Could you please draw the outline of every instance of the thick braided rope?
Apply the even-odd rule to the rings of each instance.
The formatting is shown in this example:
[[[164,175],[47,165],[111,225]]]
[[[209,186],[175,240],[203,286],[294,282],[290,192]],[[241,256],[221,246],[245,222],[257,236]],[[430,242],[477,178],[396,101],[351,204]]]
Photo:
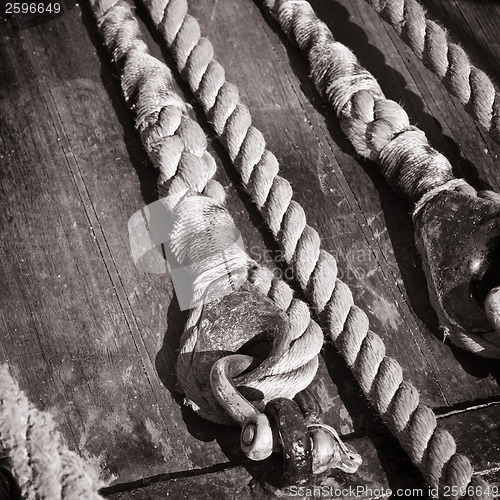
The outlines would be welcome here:
[[[492,81],[484,72],[472,65],[466,52],[458,45],[450,41],[444,29],[437,23],[428,19],[422,5],[416,0],[366,0],[382,18],[390,24],[402,39],[422,61],[424,65],[436,75],[452,95],[458,98],[460,102],[473,117],[491,136],[496,142],[500,143],[500,96],[498,90]]]
[[[368,320],[366,314],[353,304],[352,294],[346,284],[337,279],[336,261],[332,255],[320,249],[320,238],[316,231],[307,225],[304,211],[300,205],[292,200],[292,189],[289,183],[278,175],[278,162],[275,156],[266,149],[263,136],[251,123],[250,113],[245,105],[240,102],[237,87],[225,81],[224,68],[213,59],[213,47],[207,39],[201,37],[199,24],[187,11],[187,0],[146,0],[145,4],[155,24],[172,52],[181,76],[187,81],[193,93],[199,101],[242,178],[243,184],[262,214],[293,268],[296,279],[313,304],[330,336],[356,377],[364,393],[432,487],[454,486],[460,488],[472,487],[485,488],[487,483],[481,479],[473,477],[473,470],[468,458],[456,453],[456,445],[450,433],[437,427],[436,417],[430,408],[420,403],[418,392],[413,385],[403,380],[402,369],[396,361],[385,356],[385,347],[380,337],[368,330]],[[489,498],[473,494],[470,498]]]
[[[318,364],[317,356],[323,344],[322,329],[311,318],[308,306],[294,297],[292,289],[281,280],[273,279],[270,271],[258,267],[231,238],[237,231],[232,218],[222,204],[225,196],[223,187],[213,179],[216,169],[215,161],[208,151],[206,138],[200,126],[186,115],[186,103],[172,90],[173,76],[165,65],[149,54],[146,44],[142,41],[138,24],[128,5],[120,0],[94,0],[91,4],[104,42],[122,73],[122,87],[126,102],[135,112],[135,125],[153,165],[159,169],[159,192],[167,195],[162,201],[169,209],[172,216],[170,236],[172,250],[178,262],[196,271],[195,297],[203,295],[211,284],[217,281],[217,286],[233,290],[247,279],[262,293],[272,300],[278,310],[287,314],[287,327],[280,345],[286,342],[285,350],[276,357],[267,359],[240,380],[246,387],[255,389],[264,396],[255,405],[261,408],[274,397],[291,397],[308,386],[314,377]],[[192,310],[182,337],[177,372],[178,379],[187,397],[187,402],[202,416],[215,422],[230,423],[230,419],[217,402],[206,380],[202,380],[196,371],[199,326],[198,322],[204,306],[198,306]],[[223,259],[218,257],[223,249]],[[223,351],[228,346],[219,346]]]
[[[341,126],[358,154],[378,164],[389,183],[415,205],[414,215],[434,196],[446,189],[454,189],[459,186],[475,196],[475,190],[463,180],[454,178],[451,165],[446,157],[431,147],[424,133],[410,124],[408,115],[398,103],[386,99],[375,78],[361,66],[353,53],[344,45],[335,41],[329,28],[318,19],[308,2],[294,1],[267,2],[266,5],[272,12],[285,32],[306,54],[311,70],[311,76],[319,93],[329,102],[340,120]],[[482,356],[494,358],[500,358],[500,340],[496,334],[479,335],[456,328],[449,331],[449,339],[461,347]]]
[[[23,498],[29,500],[97,500],[103,498],[97,492],[104,484],[99,480],[98,471],[65,446],[50,414],[40,411],[31,403],[20,389],[18,384],[10,375],[7,364],[2,364],[0,368],[0,448],[7,451],[11,462],[11,470],[19,486]]]

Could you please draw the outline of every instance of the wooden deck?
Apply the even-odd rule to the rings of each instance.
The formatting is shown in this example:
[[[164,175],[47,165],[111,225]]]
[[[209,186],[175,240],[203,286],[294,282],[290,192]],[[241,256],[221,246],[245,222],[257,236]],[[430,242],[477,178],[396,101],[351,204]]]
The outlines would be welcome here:
[[[104,493],[112,499],[217,498],[257,499],[289,496],[290,491],[276,490],[279,464],[274,458],[261,463],[248,463],[238,450],[239,432],[202,421],[184,406],[175,385],[175,355],[186,314],[180,311],[168,276],[142,273],[132,261],[127,229],[128,218],[155,199],[155,172],[147,160],[121,95],[119,81],[100,42],[88,7],[66,0],[64,14],[53,18],[4,16],[0,24],[0,301],[0,361],[6,361],[31,400],[54,416],[70,447],[87,459],[98,459],[113,482]],[[203,35],[210,39],[229,81],[235,83],[281,167],[324,245],[338,260],[341,278],[352,288],[356,303],[368,313],[372,329],[386,341],[387,352],[403,366],[405,377],[419,389],[422,401],[434,408],[441,424],[456,438],[458,450],[470,458],[477,473],[500,485],[500,362],[477,358],[443,341],[429,298],[413,235],[408,206],[390,190],[376,166],[356,159],[335,118],[311,85],[305,60],[251,0],[199,0],[190,2],[190,13],[199,19]],[[388,97],[403,104],[413,123],[424,129],[433,146],[448,156],[456,172],[478,188],[500,189],[498,170],[500,146],[492,143],[385,23],[361,0],[312,0],[316,13],[329,25],[337,39],[352,48],[364,66],[376,76]],[[353,477],[335,471],[322,483],[329,486],[360,487],[358,497],[373,497],[378,488],[425,488],[421,476],[369,408],[339,355],[327,342],[314,386],[328,421],[363,455],[364,464]],[[500,3],[494,0],[424,0],[429,15],[440,22],[469,53],[475,65],[500,80]],[[217,176],[228,192],[228,204],[253,259],[271,266],[269,250],[275,248],[256,211],[241,192],[221,146],[213,139],[210,146],[220,166]],[[162,58],[163,47],[146,34],[152,53]],[[211,138],[210,125],[197,115]]]

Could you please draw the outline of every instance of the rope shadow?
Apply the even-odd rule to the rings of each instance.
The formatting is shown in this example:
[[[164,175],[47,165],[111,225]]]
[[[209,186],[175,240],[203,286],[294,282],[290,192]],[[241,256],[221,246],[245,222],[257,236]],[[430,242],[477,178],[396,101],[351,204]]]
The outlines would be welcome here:
[[[135,128],[132,116],[124,100],[119,76],[112,71],[117,71],[110,63],[110,55],[102,44],[90,6],[84,2],[80,4],[82,22],[88,32],[89,38],[96,51],[97,56],[101,64],[101,81],[107,93],[116,116],[123,130],[123,139],[130,162],[137,174],[140,184],[141,195],[146,205],[157,200],[157,184],[158,172],[151,164],[141,142],[140,137]]]

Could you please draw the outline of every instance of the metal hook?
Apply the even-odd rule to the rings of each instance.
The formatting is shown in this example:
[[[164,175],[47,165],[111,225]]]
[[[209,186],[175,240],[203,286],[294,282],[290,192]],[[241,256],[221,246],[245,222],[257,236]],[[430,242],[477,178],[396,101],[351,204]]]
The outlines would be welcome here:
[[[238,354],[233,354],[220,359],[212,367],[210,377],[213,393],[221,405],[228,413],[242,428],[240,439],[241,448],[247,457],[253,460],[262,460],[270,456],[273,451],[280,451],[284,456],[284,476],[286,484],[297,484],[302,483],[308,479],[312,472],[312,461],[311,448],[312,444],[304,418],[295,402],[286,398],[277,398],[266,404],[265,414],[258,411],[251,403],[246,400],[236,388],[232,378],[242,373],[252,365],[254,358],[250,356]]]
[[[319,474],[331,468],[336,468],[349,473],[355,473],[363,461],[352,447],[343,442],[335,429],[319,421],[320,408],[307,391],[303,391],[296,397],[301,404],[286,398],[277,398],[268,402],[263,413],[259,412],[236,388],[233,378],[246,371],[254,362],[254,357],[240,354],[232,354],[219,359],[212,367],[210,377],[211,386],[215,397],[228,414],[241,426],[240,445],[245,455],[252,460],[262,460],[270,456],[274,450],[281,452],[284,458],[284,479],[287,484],[300,484],[306,482],[314,474]]]
[[[251,355],[233,354],[219,359],[212,367],[210,375],[211,386],[214,394],[219,403],[227,412],[242,428],[240,439],[241,449],[248,458],[258,461],[269,457],[273,451],[273,434],[269,420],[266,415],[260,412],[247,400],[240,394],[233,382],[232,378],[242,373],[252,365],[254,359]]]

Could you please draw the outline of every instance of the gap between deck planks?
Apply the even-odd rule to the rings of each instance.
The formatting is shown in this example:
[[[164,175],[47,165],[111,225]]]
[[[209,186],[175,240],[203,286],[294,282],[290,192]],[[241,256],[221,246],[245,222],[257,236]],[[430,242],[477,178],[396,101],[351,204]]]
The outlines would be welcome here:
[[[154,199],[154,178],[133,128],[106,53],[100,49],[89,13],[80,19],[77,7],[61,18],[16,34],[3,25],[1,114],[3,169],[2,201],[9,213],[2,213],[3,300],[8,299],[9,314],[2,314],[2,329],[10,334],[2,344],[4,355],[32,399],[53,413],[73,447],[85,456],[101,456],[104,466],[119,482],[213,466],[231,459],[237,464],[235,433],[228,437],[216,426],[204,424],[179,407],[180,399],[175,395],[172,365],[183,317],[176,306],[168,278],[143,275],[134,268],[128,249],[126,222],[132,214]],[[370,313],[373,329],[387,340],[388,352],[399,361],[427,404],[441,409],[468,401],[498,397],[498,363],[483,362],[439,342],[425,287],[414,246],[407,210],[371,165],[356,162],[336,122],[307,79],[307,69],[300,55],[266,23],[253,2],[191,2],[192,13],[200,20],[203,32],[214,44],[217,58],[225,66],[229,81],[237,84],[268,144],[280,159],[282,175],[289,179],[312,224],[319,230],[326,248],[335,254],[359,305]],[[390,97],[404,102],[413,119],[432,136],[432,142],[457,163],[464,163],[458,148],[425,109],[419,94],[452,138],[466,136],[462,157],[471,159],[474,146],[482,163],[479,176],[497,188],[492,157],[485,153],[479,135],[466,116],[362,1],[348,2],[312,2],[321,17],[353,47],[364,65],[373,71]],[[339,358],[330,347],[315,389],[321,397],[326,417],[344,434],[356,435],[371,464],[352,480],[375,485],[395,483],[398,472],[384,470],[382,445],[362,437],[375,430],[382,437]],[[234,189],[227,187],[230,207],[255,258],[268,263],[255,213],[250,220]],[[489,453],[497,453],[496,463],[476,451],[480,432],[474,440],[467,440],[469,422],[459,426],[450,417],[441,419],[457,439],[460,451],[472,456],[478,469],[493,474],[499,458],[493,435]],[[494,419],[483,418],[490,431],[494,432]],[[252,476],[241,467],[240,474],[253,484]],[[224,166],[227,158],[214,143]],[[229,186],[227,176],[221,171],[220,178]],[[419,480],[402,476],[410,484]],[[467,123],[467,134],[459,129]]]

